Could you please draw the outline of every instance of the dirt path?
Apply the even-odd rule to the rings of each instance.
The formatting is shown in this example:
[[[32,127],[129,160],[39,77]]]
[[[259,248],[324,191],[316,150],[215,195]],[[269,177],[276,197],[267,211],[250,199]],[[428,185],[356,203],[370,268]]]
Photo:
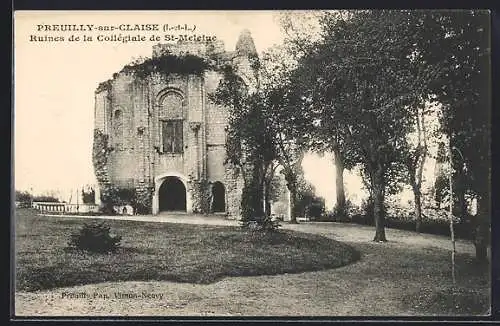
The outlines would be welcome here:
[[[284,228],[297,231],[306,232],[322,235],[342,242],[365,243],[371,243],[374,236],[374,227],[353,224],[341,223],[333,223],[309,222],[294,225],[288,224],[283,225]],[[419,234],[402,230],[392,229],[386,228],[386,235],[390,244],[395,244],[406,245],[419,248],[438,248],[452,251],[451,240],[447,237],[428,234]],[[475,249],[471,241],[457,239],[455,244],[457,253],[466,253],[471,254],[475,253]]]
[[[374,232],[372,227],[335,223],[302,223],[298,225],[284,224],[284,228],[319,234],[351,244],[362,253],[361,261],[338,269],[296,274],[250,277],[227,278],[215,283],[206,285],[168,282],[123,282],[95,284],[30,293],[16,293],[16,316],[191,316],[223,315],[312,316],[401,315],[414,315],[413,309],[402,304],[401,298],[408,293],[416,293],[425,288],[432,289],[437,282],[443,283],[447,276],[433,271],[433,263],[439,271],[450,247],[448,238],[430,235],[417,235],[411,232],[387,229],[388,243],[380,244],[371,242]],[[169,215],[157,217],[132,216],[128,219],[181,223],[196,223],[230,225],[237,225],[237,221],[230,221],[217,217],[193,217]],[[457,241],[457,251],[468,256],[473,253],[474,247],[470,242]],[[429,266],[423,266],[421,270],[412,265],[413,260],[424,260],[429,256]],[[130,293],[139,297],[143,292],[151,298],[131,298]],[[121,294],[123,298],[116,298],[117,294]],[[129,294],[126,299],[123,294]]]
[[[304,222],[297,224],[290,224],[283,222],[282,227],[286,229],[317,234],[332,238],[339,241],[348,242],[369,242],[373,239],[374,231],[373,227],[361,225],[344,223]],[[218,215],[208,216],[192,215],[183,213],[171,214],[163,213],[159,215],[103,216],[69,216],[75,218],[125,220],[148,222],[177,223],[214,225],[235,226],[239,225],[239,221],[226,219]],[[431,247],[451,250],[451,243],[449,238],[442,236],[427,234],[418,234],[402,230],[392,229],[386,228],[387,237],[390,242],[405,243],[412,246],[423,247]],[[458,239],[456,242],[456,248],[457,252],[468,253],[474,253],[474,247],[470,241]],[[43,214],[47,217],[55,216],[62,216],[58,215]]]

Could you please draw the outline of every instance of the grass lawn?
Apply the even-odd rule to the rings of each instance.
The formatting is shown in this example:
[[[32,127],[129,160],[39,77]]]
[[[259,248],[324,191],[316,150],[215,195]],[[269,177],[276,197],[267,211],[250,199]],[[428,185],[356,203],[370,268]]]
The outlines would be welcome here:
[[[490,265],[477,265],[474,256],[474,245],[469,241],[457,240],[456,272],[457,282],[454,286],[451,280],[449,238],[387,228],[388,243],[373,243],[374,227],[342,223],[320,223],[284,224],[286,230],[280,238],[261,239],[262,243],[254,244],[236,228],[168,223],[153,223],[107,220],[113,231],[123,236],[123,250],[117,255],[102,256],[71,253],[64,250],[69,234],[89,219],[38,216],[24,209],[17,217],[17,291],[15,299],[16,316],[223,316],[426,316],[486,315],[490,305]],[[83,299],[69,300],[61,297],[65,291],[107,294],[111,297],[117,291],[134,293],[142,291],[164,294],[164,300]],[[360,253],[360,259],[341,268],[321,269],[321,257],[332,257],[331,263],[340,261],[339,249],[352,259],[356,257],[349,247]],[[318,262],[313,271],[303,273],[273,274],[279,265],[292,268],[294,273],[300,266],[312,270],[313,262]],[[250,270],[254,274],[266,271],[266,275],[242,277],[223,277],[230,275],[247,275]],[[283,245],[291,235],[299,237],[287,246]],[[55,287],[66,283],[70,288]],[[216,282],[209,281],[218,277],[223,278]],[[51,287],[49,291],[33,291]],[[258,267],[257,263],[265,263],[269,265]],[[175,282],[154,281],[167,279]],[[121,282],[133,279],[137,281]],[[86,282],[80,286],[71,286]]]
[[[347,314],[360,315],[441,315],[449,316],[460,315],[485,315],[489,311],[491,294],[490,271],[490,264],[477,264],[474,255],[474,248],[471,241],[458,240],[455,265],[456,275],[456,284],[452,284],[451,271],[451,245],[448,237],[426,234],[422,234],[401,230],[386,228],[388,243],[376,243],[371,241],[375,231],[374,227],[352,224],[336,223],[325,227],[318,223],[314,225],[302,225],[302,231],[314,231],[318,234],[328,235],[352,246],[362,254],[360,261],[341,269],[334,270],[338,289],[345,288],[337,292],[340,297],[347,298],[350,304],[355,303],[356,307],[351,307]],[[324,300],[333,304],[327,293],[317,301]]]
[[[324,270],[346,265],[358,259],[360,254],[350,246],[322,236],[286,230],[256,238],[237,227],[196,225],[112,220],[105,221],[111,228],[111,232],[122,236],[121,247],[115,254],[92,254],[68,249],[67,244],[71,234],[90,221],[68,217],[52,217],[40,216],[30,209],[17,209],[15,217],[16,229],[15,245],[16,251],[16,291],[33,291],[94,283],[118,281],[170,281],[208,284],[228,276],[242,276],[269,275]]]
[[[475,262],[473,257],[468,254],[456,254],[456,270],[457,282],[453,286],[451,274],[450,251],[436,248],[405,248],[400,244],[386,246],[370,247],[362,245],[357,247],[360,251],[364,248],[373,255],[382,255],[388,257],[384,260],[376,259],[371,265],[365,266],[364,276],[373,282],[379,282],[380,286],[389,290],[377,292],[377,286],[370,286],[371,290],[370,296],[380,297],[386,295],[391,296],[397,301],[401,308],[412,314],[437,315],[483,315],[487,313],[490,303],[489,266],[484,265],[478,266]]]

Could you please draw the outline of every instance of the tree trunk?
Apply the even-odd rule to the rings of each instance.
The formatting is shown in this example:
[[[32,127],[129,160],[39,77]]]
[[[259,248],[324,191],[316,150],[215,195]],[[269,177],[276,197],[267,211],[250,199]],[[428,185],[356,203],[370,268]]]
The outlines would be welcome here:
[[[468,212],[467,211],[467,204],[465,198],[465,190],[463,185],[458,183],[464,182],[460,180],[457,180],[457,184],[455,185],[454,194],[455,195],[454,202],[453,212],[456,217],[457,215],[462,223],[466,218]],[[458,179],[462,179],[459,175]]]
[[[297,189],[296,185],[289,185],[290,197],[290,222],[292,224],[297,224],[296,211],[296,207]]]
[[[262,201],[264,216],[269,216],[269,213],[267,209],[267,200],[268,196],[267,192],[267,182],[264,177],[262,188],[263,188],[263,192],[262,197],[263,195]]]
[[[489,208],[490,204],[488,195],[484,195],[479,198],[478,203],[478,209],[476,217],[477,220],[476,225],[475,236],[474,243],[476,251],[476,258],[479,263],[484,263],[488,261],[487,253],[487,249],[489,242],[489,216],[490,210]]]
[[[254,160],[248,168],[248,179],[244,186],[241,200],[242,216],[242,221],[248,221],[253,220],[256,218],[260,218],[264,216],[263,201],[263,196],[264,198],[261,168],[258,165],[262,163],[258,160]]]
[[[421,207],[421,195],[420,190],[415,184],[413,187],[414,198],[415,210],[415,222],[416,220],[415,229],[418,234],[419,233],[421,232],[422,212]]]
[[[267,217],[271,216],[271,201],[270,197],[271,193],[270,191],[271,187],[271,181],[269,180],[265,182],[265,213]],[[273,177],[269,178],[272,179],[272,178]]]
[[[382,173],[379,168],[379,171],[375,172],[373,189],[374,211],[374,216],[376,232],[373,241],[382,242],[386,242],[387,240],[385,234],[385,219],[383,206],[384,204],[384,187]]]
[[[342,155],[340,150],[336,149],[334,152],[334,158],[336,173],[336,208],[335,210],[338,215],[343,216],[347,215],[346,208],[346,204],[344,184],[343,174],[344,170],[344,163]]]
[[[290,194],[290,203],[289,201],[290,209],[290,221],[289,223],[293,224],[297,224],[296,213],[297,190],[297,176],[294,172],[292,168],[293,167],[287,166],[285,169],[285,177],[287,189],[289,190]]]
[[[453,157],[453,168],[455,172],[453,176],[453,191],[454,195],[453,202],[453,214],[459,218],[462,223],[464,221],[468,213],[467,208],[467,204],[465,198],[466,187],[465,182],[465,178],[463,170],[463,162],[461,157],[457,158]]]
[[[415,152],[416,156],[416,161],[415,172],[414,177],[412,181],[412,186],[414,194],[415,210],[415,214],[416,224],[415,229],[418,234],[421,230],[422,210],[422,203],[421,188],[423,175],[423,171],[427,155],[427,136],[425,120],[425,115],[423,109],[419,108],[417,111],[417,118],[418,146]]]

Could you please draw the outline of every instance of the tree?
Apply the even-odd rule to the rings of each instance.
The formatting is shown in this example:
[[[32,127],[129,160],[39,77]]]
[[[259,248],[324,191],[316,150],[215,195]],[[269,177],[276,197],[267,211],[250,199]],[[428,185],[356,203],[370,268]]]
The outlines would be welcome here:
[[[473,191],[478,200],[477,228],[475,242],[477,259],[483,262],[486,258],[486,250],[490,220],[490,168],[490,110],[491,105],[490,44],[489,12],[484,10],[423,11],[416,20],[415,41],[420,51],[420,63],[433,67],[438,74],[429,86],[429,93],[443,105],[441,120],[442,131],[450,141],[452,149],[452,158],[454,173],[454,191],[457,195],[459,209],[457,213],[462,216],[466,213],[464,195],[467,190]]]
[[[27,191],[20,191],[16,190],[15,193],[15,200],[16,202],[27,203],[31,202],[32,198],[32,195]]]
[[[231,65],[227,65],[222,68],[222,79],[214,93],[209,95],[214,103],[227,107],[230,111],[227,131],[226,152],[226,162],[234,166],[243,177],[244,185],[241,204],[242,212],[242,219],[244,223],[263,218],[265,213],[265,203],[264,188],[269,176],[268,171],[275,158],[275,150],[273,139],[269,133],[269,127],[263,115],[264,102],[262,98],[262,94],[258,92],[259,88],[258,82],[256,89],[250,92],[248,87]]]
[[[227,148],[228,160],[232,164],[240,167],[244,174],[245,186],[242,205],[246,219],[266,213],[266,209],[262,212],[258,206],[259,198],[264,198],[266,208],[269,200],[269,188],[278,165],[282,167],[287,187],[290,192],[291,206],[294,207],[297,196],[297,165],[301,162],[303,150],[303,138],[297,127],[301,120],[301,109],[290,80],[290,69],[294,64],[294,59],[286,55],[282,48],[276,47],[271,49],[263,55],[263,60],[259,62],[258,83],[251,93],[247,92],[244,83],[231,68],[226,68],[224,78],[213,96],[215,102],[229,107],[231,111],[229,123]],[[297,223],[295,210],[291,209],[290,223]],[[249,211],[250,207],[256,208]]]
[[[437,205],[437,208],[440,209],[445,197],[447,189],[447,177],[444,172],[444,168],[443,167],[446,162],[446,157],[445,146],[444,142],[439,142],[438,147],[436,158],[435,170],[434,191],[434,199]]]
[[[282,31],[285,35],[283,44],[286,53],[292,57],[297,59],[307,54],[312,46],[313,48],[316,41],[321,38],[321,27],[320,23],[321,19],[327,15],[345,15],[347,12],[339,11],[306,11],[308,12],[291,10],[289,11],[280,11],[277,15],[277,19]]]
[[[328,114],[318,117],[318,112],[313,111],[310,103],[305,103],[302,108],[300,121],[308,121],[312,123],[302,123],[299,129],[306,147],[320,153],[333,152],[336,172],[336,213],[340,215],[347,215],[343,175],[345,168],[351,167],[350,161],[346,161],[344,152],[348,150],[345,145],[344,129],[339,127],[339,122],[333,120],[332,116]],[[295,58],[302,58],[315,49],[317,43],[321,38],[321,22],[328,20],[335,20],[342,21],[350,19],[352,15],[350,11],[322,11],[315,13],[294,13],[286,12],[281,15],[281,25],[286,35],[285,40],[285,51]],[[301,71],[293,77],[296,89],[293,91],[297,94],[306,94],[305,90],[316,84],[317,70],[322,67],[309,67]],[[322,93],[322,97],[315,97],[308,93],[310,99],[315,98],[315,106],[331,105],[333,93],[328,94]],[[320,128],[314,122],[322,120]],[[310,89],[313,94],[318,90]]]
[[[271,203],[276,200],[279,190],[279,176],[275,174],[279,165],[277,163],[273,162],[266,171],[266,175],[264,177],[265,181],[264,182],[264,201],[265,205],[264,209],[266,216],[270,216],[272,212],[271,211]]]
[[[290,58],[282,48],[276,47],[266,52],[263,57],[261,90],[262,98],[264,102],[263,111],[265,119],[267,123],[269,136],[273,139],[275,159],[282,168],[282,173],[286,181],[286,186],[290,193],[290,202],[291,210],[290,223],[297,223],[295,206],[297,199],[297,176],[303,156],[304,148],[304,138],[300,128],[298,128],[302,120],[302,109],[296,97],[296,93],[290,78],[291,69],[296,63],[295,59]]]
[[[420,232],[422,217],[422,189],[423,171],[428,152],[428,140],[429,136],[427,131],[426,118],[429,114],[428,103],[424,102],[415,109],[415,115],[413,116],[414,124],[414,133],[412,133],[407,137],[403,152],[404,158],[404,165],[406,169],[408,182],[412,189],[414,197],[415,220],[416,224],[415,231]],[[416,137],[416,141],[411,139]]]
[[[418,108],[417,111],[416,121],[418,138],[417,146],[413,154],[413,159],[408,166],[410,173],[410,182],[414,194],[416,226],[416,232],[420,232],[422,216],[421,192],[423,172],[428,150],[427,145],[427,135],[425,125],[425,117],[424,108]]]
[[[384,200],[386,192],[391,190],[400,178],[404,140],[412,127],[411,120],[413,109],[422,100],[420,95],[430,72],[424,68],[414,65],[411,55],[414,51],[414,44],[410,40],[412,26],[409,24],[408,11],[355,11],[347,21],[329,17],[323,20],[323,39],[317,44],[316,48],[301,61],[298,75],[306,75],[311,85],[306,91],[305,100],[311,102],[313,117],[318,123],[319,128],[325,131],[330,130],[330,139],[335,142],[339,133],[345,149],[344,156],[351,164],[359,163],[368,179],[374,206],[374,216],[376,229],[374,241],[386,241],[384,225]]]
[[[323,212],[324,214],[325,207],[325,203],[323,198],[317,196],[315,187],[308,181],[304,177],[304,172],[300,166],[298,166],[296,174],[297,176],[297,198],[295,204],[293,208],[296,216],[310,217],[320,217]]]
[[[275,202],[279,200],[282,195],[284,187],[283,181],[282,177],[278,174],[274,174],[270,182],[268,183],[266,195],[267,195],[267,200],[270,202]]]

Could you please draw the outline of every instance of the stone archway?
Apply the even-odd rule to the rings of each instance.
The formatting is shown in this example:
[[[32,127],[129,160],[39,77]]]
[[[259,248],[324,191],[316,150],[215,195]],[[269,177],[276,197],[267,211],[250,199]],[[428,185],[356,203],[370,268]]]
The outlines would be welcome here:
[[[158,204],[159,211],[186,211],[186,188],[184,184],[178,177],[172,176],[167,176],[163,181],[158,191],[158,195],[159,205]]]
[[[155,189],[153,197],[152,208],[152,213],[155,215],[160,212],[160,201],[166,196],[160,196],[160,187],[162,190],[162,195],[166,195],[166,190],[164,190],[162,186],[167,187],[167,184],[174,182],[178,185],[173,188],[177,187],[177,191],[181,189],[180,185],[177,181],[182,183],[185,195],[185,208],[180,211],[184,211],[188,213],[192,213],[192,205],[191,190],[189,186],[189,182],[187,178],[183,174],[173,171],[158,175],[154,179]],[[163,208],[164,203],[163,202],[162,207]],[[168,183],[167,179],[170,181]],[[165,185],[165,180],[167,182]]]
[[[226,210],[225,188],[222,182],[217,181],[212,184],[211,190],[212,192],[211,196],[212,198],[212,205],[211,209],[213,213],[221,212],[225,212]]]

